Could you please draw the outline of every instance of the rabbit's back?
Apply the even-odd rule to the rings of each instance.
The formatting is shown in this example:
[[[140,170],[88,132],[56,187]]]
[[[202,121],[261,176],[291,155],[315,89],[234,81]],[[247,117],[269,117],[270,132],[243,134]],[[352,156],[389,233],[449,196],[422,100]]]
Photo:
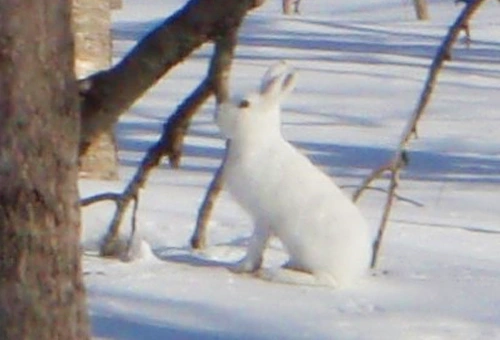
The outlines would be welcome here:
[[[270,145],[255,149],[251,152],[246,152],[245,148],[235,145],[230,148],[225,171],[225,178],[230,192],[251,214],[269,218],[275,222],[288,220],[289,217],[299,215],[304,218],[310,215],[309,211],[316,211],[322,215],[334,215],[339,223],[346,223],[355,219],[362,219],[358,210],[328,176],[312,164],[310,160],[293,147],[290,143],[284,141],[280,143],[275,142]]]

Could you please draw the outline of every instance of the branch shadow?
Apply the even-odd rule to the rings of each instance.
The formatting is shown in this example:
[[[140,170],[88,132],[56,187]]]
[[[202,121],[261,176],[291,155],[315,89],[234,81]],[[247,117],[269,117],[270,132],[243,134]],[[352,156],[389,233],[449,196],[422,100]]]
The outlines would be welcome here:
[[[139,339],[144,340],[172,339],[185,340],[199,339],[216,340],[225,340],[236,339],[235,335],[223,334],[218,332],[203,330],[197,330],[193,328],[184,327],[164,321],[160,324],[156,324],[145,321],[139,321],[123,316],[114,316],[102,315],[94,312],[91,316],[91,320],[93,336],[105,339],[128,340],[135,340]]]
[[[413,150],[409,149],[409,163],[402,174],[403,178],[426,181],[484,183],[500,184],[500,158],[498,154],[475,153],[450,153],[428,150]],[[359,145],[350,145],[330,143],[304,142],[290,142],[309,157],[314,164],[322,168],[333,177],[361,178],[365,176],[371,171],[388,161],[393,156],[394,150],[390,148]],[[120,150],[145,154],[146,150],[159,140],[150,136],[158,132],[158,126],[153,123],[120,122],[118,126],[118,132],[117,137]],[[215,160],[221,160],[224,153],[224,148],[207,144],[193,144],[186,142],[184,149],[184,159],[189,157]],[[212,165],[205,162],[181,162],[181,169],[185,171],[214,173],[219,165],[215,161]],[[189,134],[193,137],[208,139],[220,139],[219,133],[208,131],[202,125],[205,123],[195,123]],[[121,157],[120,165],[135,167],[139,165],[140,160]],[[373,124],[365,121],[360,122],[355,119],[351,124],[355,126],[365,126]],[[171,169],[167,162],[163,162],[159,169]],[[149,137],[143,139],[142,134]]]
[[[220,340],[251,339],[254,335],[246,334],[245,330],[253,329],[255,320],[233,310],[205,302],[190,301],[182,296],[175,298],[154,298],[142,295],[134,296],[111,292],[94,292],[91,299],[96,302],[90,304],[90,311],[93,336],[98,338],[124,340],[154,340],[163,339],[190,340],[197,339]],[[262,339],[273,339],[261,332]]]
[[[326,61],[334,63],[348,63],[426,68],[439,45],[442,36],[434,30],[418,33],[414,31],[396,30],[360,22],[342,22],[306,17],[300,18],[301,25],[309,25],[313,34],[307,34],[294,25],[278,25],[273,17],[252,14],[242,30],[251,30],[251,34],[241,34],[240,45],[244,50],[238,52],[238,59],[248,62],[258,59],[275,60],[276,56],[258,52],[260,48],[273,47],[285,52],[288,60],[310,60],[307,65],[314,65],[314,61]],[[410,163],[402,176],[417,180],[500,183],[500,162],[495,155],[467,154],[456,154],[419,150],[410,152]],[[393,150],[386,148],[308,142],[310,143],[293,143],[311,157],[314,163],[325,168],[327,172],[338,177],[362,177],[391,158]],[[450,71],[477,75],[494,80],[500,76],[500,70],[490,66],[498,63],[497,57],[500,52],[500,43],[483,40],[474,40],[471,49],[459,44],[453,51],[454,58],[467,63],[452,63],[448,66]],[[160,135],[162,122],[157,118],[158,122],[120,122],[117,127],[119,148],[124,151],[143,152],[157,141],[151,135]],[[116,40],[137,40],[155,26],[162,23],[161,19],[142,22],[119,22],[114,24],[113,35]],[[221,159],[224,151],[220,148],[207,145],[195,145],[187,143],[184,150],[187,157]],[[355,126],[380,126],[380,122],[373,120],[360,120],[361,115],[351,118],[336,114],[343,120]],[[219,138],[217,134],[209,132],[195,121],[190,132],[191,136],[214,139]],[[182,163],[182,170],[214,173],[216,166]],[[352,71],[333,70],[325,72],[383,76],[376,69],[365,71]],[[122,165],[137,166],[140,161],[125,158],[120,161]],[[486,85],[473,85],[478,89],[499,89],[493,81]],[[471,84],[458,80],[449,84],[470,89]],[[159,168],[168,169],[168,165],[165,161]],[[326,52],[312,55],[310,51]],[[196,57],[209,59],[209,55]],[[147,114],[146,110],[141,115]]]
[[[500,155],[469,154],[449,153],[415,150],[410,149],[408,153],[409,157],[409,163],[402,174],[403,178],[414,180],[446,182],[456,182],[500,184]],[[305,153],[317,165],[323,168],[334,177],[351,177],[364,178],[367,173],[378,167],[391,159],[395,150],[389,148],[307,142],[293,143]]]

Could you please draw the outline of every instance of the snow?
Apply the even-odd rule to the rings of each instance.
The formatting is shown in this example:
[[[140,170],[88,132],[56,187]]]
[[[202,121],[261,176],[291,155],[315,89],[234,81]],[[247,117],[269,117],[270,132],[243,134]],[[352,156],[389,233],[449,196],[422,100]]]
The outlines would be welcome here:
[[[490,0],[479,10],[472,23],[472,45],[468,49],[462,41],[454,48],[453,61],[445,66],[419,129],[419,138],[411,143],[409,167],[403,172],[399,194],[402,198],[394,207],[377,271],[355,286],[339,290],[317,287],[280,284],[230,272],[226,267],[241,258],[252,226],[249,219],[226,192],[217,201],[209,227],[209,248],[198,253],[189,249],[189,240],[205,190],[222,158],[224,144],[213,122],[214,105],[211,100],[195,118],[186,141],[185,155],[179,170],[171,170],[166,162],[153,172],[140,196],[137,249],[129,262],[95,257],[98,241],[105,231],[115,205],[102,202],[82,210],[82,243],[85,249],[84,266],[94,338],[99,339],[394,339],[500,339],[500,150],[499,122],[500,57],[500,4]],[[350,193],[374,168],[389,159],[420,93],[432,57],[443,35],[460,9],[452,0],[430,1],[431,22],[416,22],[410,0],[378,0],[302,1],[302,16],[284,17],[279,14],[280,2],[270,0],[248,17],[243,27],[232,76],[232,90],[237,93],[256,87],[264,70],[274,61],[284,59],[296,68],[299,75],[297,89],[284,105],[283,130],[286,137]],[[126,185],[147,148],[158,139],[162,122],[205,75],[212,47],[207,45],[161,80],[121,119],[117,129],[120,152],[120,182],[80,181],[82,197],[105,191],[119,191]],[[185,3],[181,0],[125,0],[123,9],[114,13],[114,57],[119,60],[145,32]],[[368,191],[359,204],[375,233],[385,195],[378,191]],[[263,265],[267,268],[282,264],[287,258],[279,242],[272,240]],[[130,218],[125,218],[122,229],[125,236],[130,232]],[[375,184],[381,188],[387,183],[383,179]]]

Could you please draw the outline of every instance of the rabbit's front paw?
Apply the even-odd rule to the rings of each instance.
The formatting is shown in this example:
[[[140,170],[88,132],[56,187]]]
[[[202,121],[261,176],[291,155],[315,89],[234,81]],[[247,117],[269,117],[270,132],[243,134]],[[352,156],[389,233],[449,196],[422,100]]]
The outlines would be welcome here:
[[[254,273],[258,271],[260,267],[261,263],[261,261],[252,261],[247,258],[243,258],[243,259],[237,262],[229,268],[232,272],[237,273]]]

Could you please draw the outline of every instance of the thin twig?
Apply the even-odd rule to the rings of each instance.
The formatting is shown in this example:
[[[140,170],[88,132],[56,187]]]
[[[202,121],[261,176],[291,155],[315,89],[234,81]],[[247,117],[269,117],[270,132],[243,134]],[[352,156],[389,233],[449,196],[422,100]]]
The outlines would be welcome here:
[[[418,201],[395,193],[394,196],[396,197],[393,197],[399,201],[407,203],[417,207],[422,207],[425,205],[424,204]],[[385,193],[389,193],[389,190],[384,188],[371,186],[367,186],[366,189],[367,190],[377,191]],[[342,189],[355,188],[359,188],[359,186],[355,185],[341,185],[340,188]]]
[[[108,192],[109,193],[103,193],[93,196],[86,198],[80,200],[80,206],[83,207],[89,206],[89,205],[103,201],[109,200],[117,202],[121,198],[121,194]]]
[[[191,119],[201,106],[213,93],[210,84],[210,75],[207,75],[206,77],[192,93],[185,100],[182,104],[163,126],[163,133],[158,143],[157,152],[160,156],[160,160],[164,155],[168,156],[170,165],[174,168],[179,168],[185,136],[191,123]]]
[[[139,192],[138,192],[134,199],[134,202],[132,216],[132,220],[131,231],[129,239],[127,245],[127,254],[129,254],[133,245],[134,239],[136,237],[137,225],[137,214],[139,203]]]
[[[451,27],[437,51],[430,66],[428,75],[419,99],[415,108],[410,118],[401,135],[395,154],[389,162],[375,170],[367,179],[365,179],[359,189],[353,194],[353,201],[359,199],[361,195],[375,179],[379,178],[387,171],[391,173],[387,199],[376,239],[374,243],[374,249],[372,261],[372,267],[376,266],[379,252],[383,239],[390,212],[393,204],[394,197],[398,184],[400,171],[404,168],[407,163],[408,156],[406,150],[410,139],[417,134],[417,125],[424,112],[429,102],[436,83],[437,77],[445,61],[451,60],[451,49],[464,25],[467,24],[472,16],[485,0],[473,0],[468,2]]]
[[[466,5],[454,23],[449,29],[447,34],[444,39],[437,52],[430,67],[429,73],[418,103],[413,113],[407,128],[403,133],[403,137],[400,146],[404,146],[416,131],[416,127],[419,120],[429,102],[439,73],[445,61],[451,61],[451,49],[463,28],[468,22],[477,9],[483,4],[485,0],[471,0]]]
[[[229,95],[228,80],[237,41],[237,29],[220,38],[216,47],[217,62],[214,66],[213,70],[214,88],[217,104],[221,103],[229,99]],[[224,156],[222,162],[210,184],[198,213],[197,220],[194,232],[191,238],[191,246],[195,249],[203,249],[206,245],[206,238],[208,222],[216,200],[222,189],[223,183],[223,171],[227,156],[228,150],[230,143],[226,141],[226,147]]]
[[[223,187],[223,174],[225,159],[228,153],[227,152],[228,145],[227,145],[223,160],[220,166],[217,170],[208,188],[198,213],[196,224],[194,232],[190,240],[190,243],[193,249],[205,249],[207,242],[207,230],[208,222],[216,200]]]
[[[364,190],[368,189],[370,184],[375,180],[381,177],[384,172],[389,171],[392,165],[390,163],[383,166],[376,170],[369,176],[364,180],[358,189],[354,192],[352,196],[352,200],[355,202],[359,199]]]
[[[396,170],[391,172],[391,177],[390,182],[389,191],[386,198],[385,208],[377,234],[373,246],[373,251],[372,255],[371,268],[375,268],[378,262],[379,255],[381,246],[387,225],[387,224],[393,204],[394,199],[396,190],[399,182],[399,178],[400,168],[396,168]]]

